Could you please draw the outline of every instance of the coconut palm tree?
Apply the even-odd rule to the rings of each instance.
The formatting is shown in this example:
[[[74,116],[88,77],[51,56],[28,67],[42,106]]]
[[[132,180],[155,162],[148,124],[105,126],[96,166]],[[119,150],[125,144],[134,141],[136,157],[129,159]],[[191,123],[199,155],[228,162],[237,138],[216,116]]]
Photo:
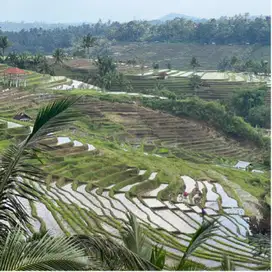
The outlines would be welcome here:
[[[32,55],[30,59],[31,66],[32,64],[34,67],[34,68],[40,64],[44,59],[44,56],[40,54],[35,54],[37,55]]]
[[[49,64],[46,58],[47,57],[43,57],[39,63],[36,68],[37,72],[42,73],[43,75],[47,74],[54,75],[54,71],[50,65]]]
[[[62,65],[65,58],[65,53],[63,49],[59,48],[58,48],[54,51],[53,56],[53,57],[55,60],[54,64],[60,64]]]
[[[18,62],[19,56],[18,54],[14,52],[10,52],[7,56],[5,60],[5,64],[6,63],[11,66],[16,66]]]
[[[85,36],[84,35],[82,42],[82,47],[85,49],[87,49],[88,58],[90,58],[90,48],[94,46],[96,42],[97,39],[90,34],[89,34]]]
[[[196,57],[192,57],[190,64],[190,65],[193,69],[195,71],[197,67],[200,67],[200,65],[197,60]]]
[[[117,68],[115,63],[113,59],[114,58],[112,58],[108,56],[98,56],[96,61],[95,62],[96,67],[97,65],[98,70],[98,74],[102,77],[106,75],[108,73],[115,73]]]
[[[11,44],[10,43],[7,36],[0,36],[0,47],[2,50],[2,54],[4,57],[5,49],[7,49],[9,47],[10,47]]]

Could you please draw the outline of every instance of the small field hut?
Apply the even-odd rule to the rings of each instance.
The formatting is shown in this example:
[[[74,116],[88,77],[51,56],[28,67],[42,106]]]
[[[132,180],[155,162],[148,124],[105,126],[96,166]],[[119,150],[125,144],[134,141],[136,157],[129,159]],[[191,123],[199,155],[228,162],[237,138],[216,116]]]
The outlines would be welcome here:
[[[22,87],[26,87],[26,76],[27,72],[16,67],[10,67],[4,71],[4,84],[9,86]]]
[[[165,72],[160,72],[158,75],[157,79],[167,79],[168,78],[168,74]]]
[[[245,170],[249,170],[252,166],[253,165],[249,162],[242,161],[238,161],[238,162],[234,167],[238,169]]]
[[[21,121],[30,121],[33,119],[31,117],[24,113],[20,113],[16,114],[13,118],[13,119]]]

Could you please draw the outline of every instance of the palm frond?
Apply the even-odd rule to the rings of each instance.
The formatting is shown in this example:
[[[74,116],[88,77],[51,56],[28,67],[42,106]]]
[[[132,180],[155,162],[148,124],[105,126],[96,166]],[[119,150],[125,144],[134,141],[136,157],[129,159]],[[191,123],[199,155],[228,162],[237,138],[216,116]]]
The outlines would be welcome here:
[[[235,267],[233,263],[229,257],[230,256],[224,255],[222,260],[221,262],[221,266],[220,270],[223,271],[235,271]]]
[[[183,266],[186,260],[199,246],[203,244],[206,240],[214,235],[214,231],[219,227],[216,224],[217,220],[209,221],[205,220],[203,223],[197,231],[196,231],[191,240],[185,251],[183,256],[178,266],[177,265],[177,270],[182,270],[183,268]]]
[[[4,151],[1,157],[0,178],[0,220],[0,227],[3,231],[1,235],[10,228],[20,222],[22,229],[28,221],[28,217],[23,206],[18,199],[17,196],[21,196],[27,198],[27,199],[36,198],[37,191],[24,181],[29,180],[37,182],[42,182],[44,176],[41,170],[29,162],[30,160],[37,159],[36,152],[38,148],[37,144],[51,132],[57,132],[66,126],[78,116],[76,112],[67,110],[77,101],[77,98],[67,98],[55,101],[42,108],[39,112],[35,121],[33,129],[30,135],[22,142],[18,145],[12,144]]]
[[[91,260],[99,258],[104,265],[105,270],[156,270],[158,269],[148,261],[142,258],[124,246],[115,241],[111,239],[96,235],[90,236],[81,235],[77,235],[72,238],[80,241],[82,246],[86,251]]]
[[[270,260],[271,254],[271,238],[269,235],[258,233],[259,234],[248,235],[249,243],[249,244],[253,246],[253,250],[252,251],[255,257],[256,256],[262,256],[266,259]]]
[[[128,218],[128,222],[120,233],[123,241],[126,247],[135,253],[144,258],[147,260],[150,260],[152,249],[152,247],[148,244],[142,227],[137,220],[136,216],[131,213],[126,214]]]
[[[15,270],[83,270],[87,264],[87,259],[83,250],[72,239],[65,237],[59,237],[55,238],[45,235],[39,240],[26,241],[21,230],[17,229],[14,231],[10,232],[6,238],[5,243],[0,248],[0,271]]]
[[[152,250],[151,259],[150,261],[154,266],[160,268],[158,269],[163,269],[165,265],[166,257],[166,250],[163,249],[163,247],[160,247],[160,248],[156,245]]]
[[[78,114],[74,111],[66,111],[73,105],[74,105],[79,98],[72,97],[68,97],[68,98],[57,100],[40,109],[36,118],[33,128],[32,132],[26,140],[27,146],[34,142],[42,139],[48,135],[49,133],[53,133],[59,131],[63,128],[67,126],[68,123],[75,121]]]

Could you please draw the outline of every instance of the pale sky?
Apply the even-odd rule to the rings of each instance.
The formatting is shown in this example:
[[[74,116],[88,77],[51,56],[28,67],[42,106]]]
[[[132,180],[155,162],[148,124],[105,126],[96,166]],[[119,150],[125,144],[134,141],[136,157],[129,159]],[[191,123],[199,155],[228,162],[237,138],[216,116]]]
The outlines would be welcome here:
[[[147,20],[156,19],[170,13],[178,13],[203,18],[217,18],[221,16],[231,16],[236,14],[249,12],[252,15],[267,15],[271,14],[270,5],[270,0],[165,0],[75,0],[0,0],[1,14],[0,21],[9,21],[18,22],[23,21],[28,22],[39,21],[56,23],[79,22],[97,22],[100,17],[104,21],[109,20],[107,19],[121,21],[119,22],[134,20]]]

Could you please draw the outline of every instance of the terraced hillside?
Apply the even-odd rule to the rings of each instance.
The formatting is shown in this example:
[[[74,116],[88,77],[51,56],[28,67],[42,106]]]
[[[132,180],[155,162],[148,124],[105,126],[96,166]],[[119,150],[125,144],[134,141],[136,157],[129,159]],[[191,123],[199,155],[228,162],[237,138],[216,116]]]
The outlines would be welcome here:
[[[159,88],[165,88],[170,91],[175,93],[177,96],[188,97],[198,95],[201,99],[210,100],[225,100],[230,99],[235,92],[239,92],[240,90],[251,89],[255,89],[267,83],[267,92],[266,99],[269,104],[271,94],[270,87],[270,83],[265,81],[267,79],[257,79],[254,81],[248,81],[248,75],[231,73],[205,72],[198,72],[197,75],[201,76],[202,80],[206,86],[195,90],[194,91],[190,85],[189,77],[193,74],[193,72],[173,70],[166,70],[160,70],[169,74],[168,78],[159,80],[151,74],[158,74],[158,72],[151,70],[143,76],[137,75],[127,75],[127,78],[131,83],[134,92],[144,93],[148,90],[157,89],[159,84]],[[121,91],[118,84],[114,83],[111,88],[111,91]]]
[[[224,157],[228,157],[236,159],[247,159],[251,161],[258,161],[261,157],[261,150],[251,145],[242,144],[235,140],[226,137],[204,124],[185,117],[181,118],[157,111],[152,110],[133,103],[124,103],[103,101],[94,95],[86,97],[79,103],[80,109],[84,114],[79,126],[84,128],[89,135],[99,136],[103,138],[124,142],[136,148],[144,144],[144,150],[162,155],[171,153],[179,157],[186,158],[189,156],[188,151],[192,152],[203,158]],[[0,99],[1,116],[7,118],[13,118],[16,113],[25,111],[29,114],[33,116],[38,106],[42,103],[56,97],[56,94],[32,93],[25,91],[9,90],[2,93]],[[87,130],[91,128],[91,132]]]
[[[255,177],[256,174],[208,165],[204,166],[183,161],[179,159],[157,157],[145,155],[138,151],[131,152],[125,151],[119,146],[113,146],[94,138],[92,142],[83,139],[79,140],[80,135],[75,134],[71,137],[63,136],[66,132],[61,136],[50,136],[46,143],[56,148],[51,152],[52,158],[44,164],[44,170],[49,173],[44,184],[34,184],[29,181],[24,181],[40,191],[37,196],[41,202],[32,202],[22,201],[33,219],[33,227],[29,226],[31,232],[48,228],[53,235],[64,233],[68,235],[75,233],[85,234],[98,233],[120,240],[120,229],[127,220],[125,215],[129,211],[133,213],[143,225],[150,243],[163,245],[168,253],[167,265],[171,265],[178,261],[191,236],[202,222],[201,208],[205,208],[206,213],[205,218],[209,220],[215,217],[219,217],[219,225],[215,236],[200,247],[191,257],[192,261],[203,264],[209,269],[219,267],[223,252],[227,254],[234,260],[237,270],[257,269],[264,264],[264,259],[252,256],[252,247],[247,244],[246,234],[248,230],[247,215],[256,212],[252,203],[258,199],[241,189],[247,179]],[[10,136],[26,135],[28,130],[22,126],[10,122],[9,124],[2,123],[1,130],[7,131]],[[256,195],[261,192],[261,188],[248,187]],[[189,193],[187,197],[182,196],[185,191]],[[266,177],[260,176],[262,180]]]
[[[126,75],[126,78],[130,81],[133,88],[133,92],[142,93],[148,93],[149,90],[160,88],[165,88],[174,93],[180,97],[188,97],[196,95],[205,100],[226,100],[232,97],[233,93],[241,90],[250,89],[255,89],[265,84],[267,85],[267,91],[266,100],[270,105],[270,98],[271,94],[270,87],[270,77],[258,76],[250,75],[242,73],[225,72],[211,71],[207,70],[199,71],[195,74],[199,75],[206,86],[198,89],[197,91],[193,90],[189,83],[189,78],[194,72],[190,70],[164,69],[154,70],[147,66],[142,71],[139,65],[134,66],[123,63],[118,63],[118,70]],[[67,67],[71,67],[71,69],[59,68],[55,71],[58,75],[66,75],[71,78],[85,80],[88,72],[91,74],[96,74],[96,68],[90,60],[82,59],[67,60],[66,62]],[[117,82],[113,82],[110,91],[119,92],[124,91]],[[157,78],[158,72],[166,72],[169,78],[158,80]]]
[[[53,235],[64,233],[68,235],[98,233],[108,236],[120,241],[120,231],[127,220],[126,213],[131,211],[143,225],[150,243],[163,245],[168,254],[167,263],[170,267],[179,260],[192,235],[203,221],[202,208],[206,211],[205,219],[219,218],[218,230],[213,238],[209,240],[192,255],[191,260],[203,264],[205,269],[216,269],[219,265],[224,252],[234,260],[236,267],[242,270],[257,269],[266,262],[261,258],[253,256],[252,247],[247,244],[246,233],[249,229],[247,220],[250,215],[260,215],[256,205],[260,196],[265,193],[268,199],[267,189],[269,179],[267,173],[255,173],[237,170],[224,166],[210,164],[215,158],[220,157],[235,159],[247,159],[253,162],[258,161],[261,151],[257,148],[241,144],[233,139],[229,139],[206,125],[188,118],[180,118],[141,106],[141,100],[131,96],[121,96],[87,90],[81,91],[86,94],[75,106],[82,111],[82,116],[73,125],[57,135],[49,135],[44,143],[51,147],[47,150],[51,156],[43,158],[43,169],[47,174],[42,184],[34,184],[30,181],[24,181],[39,190],[37,194],[39,201],[34,202],[22,200],[33,220],[29,230],[33,232],[48,229]],[[32,122],[20,122],[12,119],[17,112],[24,112],[34,118],[40,105],[64,94],[76,94],[78,90],[68,91],[52,90],[52,85],[43,85],[39,83],[37,88],[21,90],[12,88],[1,88],[0,93],[0,152],[13,140],[21,140],[32,130]],[[259,179],[258,186],[252,181]],[[205,164],[199,163],[201,159]],[[33,73],[37,77],[42,77]]]
[[[248,45],[207,45],[179,43],[155,43],[157,42],[149,43],[119,43],[110,47],[110,48],[114,55],[119,60],[123,60],[135,58],[143,61],[144,60],[146,64],[150,66],[155,62],[159,63],[161,68],[164,68],[169,61],[174,69],[188,69],[192,57],[195,56],[203,69],[217,69],[219,61],[225,57],[238,56],[242,59],[247,59],[258,60],[262,59],[270,61],[270,46]]]
[[[90,99],[89,101],[81,104],[84,113],[88,114],[90,121],[102,126],[110,122],[121,125],[123,129],[116,131],[114,135],[117,139],[128,142],[131,145],[139,145],[143,142],[146,149],[153,152],[162,147],[170,148],[174,154],[178,155],[184,150],[190,150],[196,153],[204,154],[208,155],[225,156],[237,158],[246,158],[252,160],[257,160],[259,152],[258,148],[252,148],[252,145],[248,146],[243,146],[238,142],[232,139],[228,139],[203,123],[198,122],[188,118],[175,117],[169,114],[151,110],[135,104],[115,103]],[[184,149],[179,151],[179,148]]]
[[[98,90],[99,88],[95,86],[89,84],[85,84],[82,82],[75,80],[73,80],[64,76],[51,76],[46,74],[44,75],[32,71],[26,70],[25,69],[26,74],[25,77],[28,89],[42,90],[47,89],[66,90],[70,90],[76,88],[80,88],[84,89],[89,88]],[[5,75],[5,71],[8,67],[8,66],[4,64],[0,64],[0,83],[4,81]]]

